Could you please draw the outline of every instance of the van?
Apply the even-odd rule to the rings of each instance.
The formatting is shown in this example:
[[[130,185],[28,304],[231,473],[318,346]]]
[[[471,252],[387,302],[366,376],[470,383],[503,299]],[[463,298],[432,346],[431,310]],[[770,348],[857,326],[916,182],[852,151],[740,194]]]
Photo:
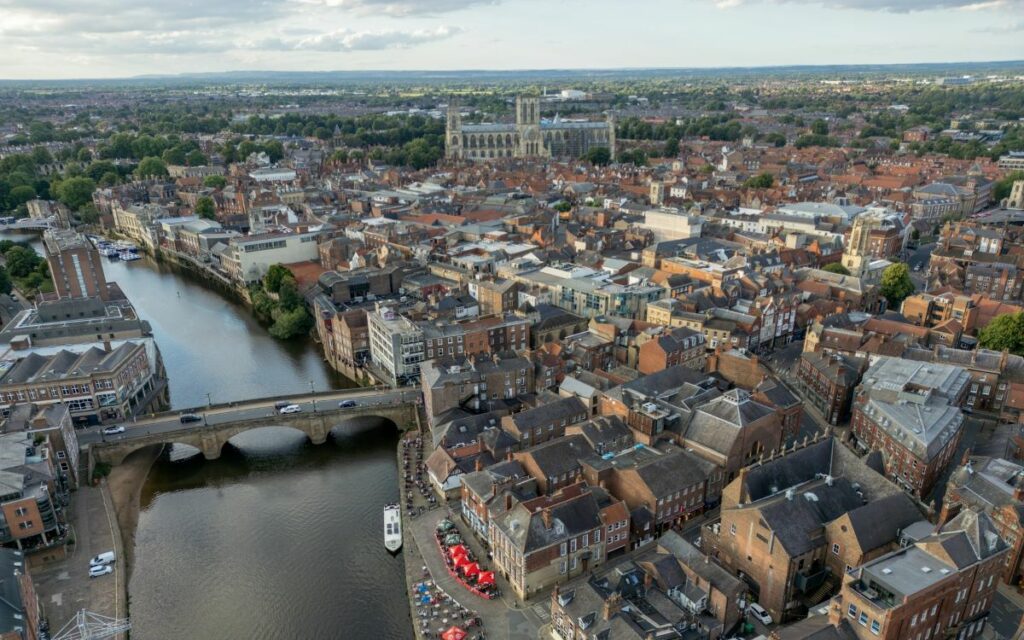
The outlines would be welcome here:
[[[116,559],[114,550],[101,553],[90,560],[90,566],[95,567],[102,566],[114,563]]]
[[[279,401],[275,402],[274,406],[275,410],[279,410],[292,404],[291,402],[286,400],[281,400],[283,401]]]

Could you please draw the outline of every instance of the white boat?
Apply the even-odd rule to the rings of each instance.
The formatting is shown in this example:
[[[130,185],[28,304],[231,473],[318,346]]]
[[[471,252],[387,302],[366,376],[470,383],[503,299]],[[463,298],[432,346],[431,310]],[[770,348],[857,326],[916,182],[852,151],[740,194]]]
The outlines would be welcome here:
[[[384,511],[384,544],[386,549],[392,553],[397,553],[402,545],[401,514],[401,510],[398,504],[394,503],[385,506]]]
[[[100,245],[98,249],[99,253],[104,256],[111,258],[115,258],[119,256],[120,250],[112,245]]]
[[[136,251],[132,250],[123,250],[118,253],[118,258],[123,261],[131,261],[140,259],[140,257]]]

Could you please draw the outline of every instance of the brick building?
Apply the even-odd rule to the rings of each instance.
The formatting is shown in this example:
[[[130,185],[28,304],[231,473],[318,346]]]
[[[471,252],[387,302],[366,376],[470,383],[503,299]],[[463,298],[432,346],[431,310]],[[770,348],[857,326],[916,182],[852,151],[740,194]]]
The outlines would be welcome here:
[[[834,354],[830,355],[819,352],[804,352],[801,357],[796,378],[797,383],[804,392],[806,397],[832,425],[837,425],[847,418],[856,386],[859,382],[861,375],[868,365],[865,359]]]
[[[639,348],[638,370],[644,374],[653,373],[675,365],[681,365],[703,371],[706,357],[705,338],[703,334],[688,328],[681,327],[663,333],[648,340]]]

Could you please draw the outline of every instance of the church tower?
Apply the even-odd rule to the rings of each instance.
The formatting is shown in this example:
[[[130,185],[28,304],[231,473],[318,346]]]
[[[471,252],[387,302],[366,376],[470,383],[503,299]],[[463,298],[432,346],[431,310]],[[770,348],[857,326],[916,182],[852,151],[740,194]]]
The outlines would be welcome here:
[[[516,96],[516,126],[520,147],[518,155],[522,157],[535,157],[548,155],[547,150],[544,148],[540,125],[540,98],[532,97]]]
[[[461,115],[457,101],[453,98],[449,103],[447,112],[446,135],[446,158],[453,159],[461,159],[464,157]]]

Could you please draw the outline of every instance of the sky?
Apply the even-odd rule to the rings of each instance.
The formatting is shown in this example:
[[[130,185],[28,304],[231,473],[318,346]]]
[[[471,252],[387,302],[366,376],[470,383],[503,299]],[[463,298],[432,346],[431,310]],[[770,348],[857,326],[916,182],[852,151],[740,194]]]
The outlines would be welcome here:
[[[807,64],[862,64],[1005,60],[1024,59],[1024,0],[0,0],[0,79],[102,78],[235,70],[322,71],[327,70],[512,69],[659,67],[720,67]]]

